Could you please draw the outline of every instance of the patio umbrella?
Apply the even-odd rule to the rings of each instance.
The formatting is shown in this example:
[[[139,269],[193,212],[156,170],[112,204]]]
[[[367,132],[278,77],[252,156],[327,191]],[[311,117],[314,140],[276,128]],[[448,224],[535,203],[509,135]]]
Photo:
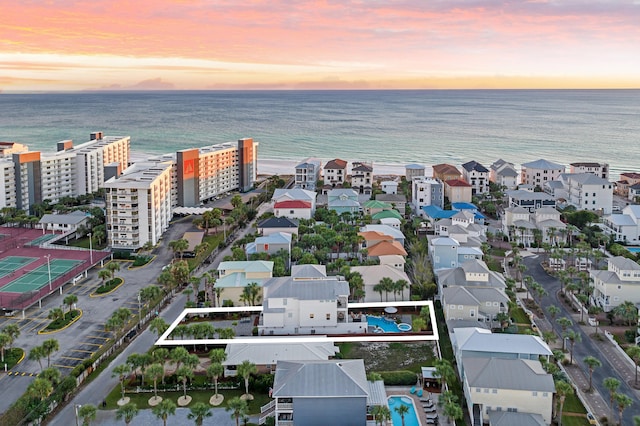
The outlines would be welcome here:
[[[394,314],[398,312],[398,309],[395,307],[385,307],[384,310],[384,312],[390,314]]]

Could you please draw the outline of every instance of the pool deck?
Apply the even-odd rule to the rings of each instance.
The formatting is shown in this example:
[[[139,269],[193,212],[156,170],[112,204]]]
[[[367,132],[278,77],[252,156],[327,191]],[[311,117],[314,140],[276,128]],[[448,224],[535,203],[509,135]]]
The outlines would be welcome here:
[[[421,426],[432,426],[432,424],[427,424],[425,415],[420,397],[415,394],[410,394],[411,387],[401,386],[385,386],[387,397],[392,396],[406,396],[412,398],[418,414],[418,420]],[[436,411],[438,414],[439,420],[439,424],[443,424],[443,414],[441,409],[437,403],[439,394],[430,393],[427,391],[423,391],[423,397],[431,397],[436,407]]]

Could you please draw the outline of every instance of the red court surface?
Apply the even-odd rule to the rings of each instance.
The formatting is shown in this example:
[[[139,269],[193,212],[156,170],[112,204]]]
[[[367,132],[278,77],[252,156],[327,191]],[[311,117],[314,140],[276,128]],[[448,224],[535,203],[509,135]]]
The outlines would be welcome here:
[[[0,259],[12,256],[20,256],[36,258],[36,260],[0,278],[0,306],[5,312],[9,311],[25,309],[72,280],[89,269],[95,264],[110,256],[110,252],[83,249],[61,245],[44,248],[30,245],[33,240],[42,239],[43,234],[42,230],[38,229],[8,227],[0,227]],[[56,259],[61,259],[78,261],[77,265],[62,275],[55,274],[52,269],[51,287],[46,279],[46,285],[32,291],[20,292],[3,291],[3,288],[15,289],[20,287],[15,285],[9,286],[8,285],[35,270],[46,270],[48,263]]]

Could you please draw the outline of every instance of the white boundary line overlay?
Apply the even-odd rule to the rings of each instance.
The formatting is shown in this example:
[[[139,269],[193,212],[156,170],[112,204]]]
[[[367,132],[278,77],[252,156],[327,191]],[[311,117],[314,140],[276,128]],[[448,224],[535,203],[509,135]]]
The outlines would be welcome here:
[[[403,333],[390,333],[378,334],[372,333],[347,336],[329,336],[322,334],[314,335],[248,336],[236,337],[232,339],[169,339],[170,333],[189,315],[197,315],[213,313],[262,312],[263,306],[222,307],[212,308],[188,308],[184,310],[154,344],[156,346],[176,346],[200,344],[209,345],[241,344],[306,343],[329,342],[405,342],[428,341],[438,341],[439,337],[433,301],[396,301],[389,302],[351,303],[347,307],[355,310],[367,308],[406,307],[412,307],[416,308],[428,306],[431,324],[432,334],[417,334],[407,335]]]

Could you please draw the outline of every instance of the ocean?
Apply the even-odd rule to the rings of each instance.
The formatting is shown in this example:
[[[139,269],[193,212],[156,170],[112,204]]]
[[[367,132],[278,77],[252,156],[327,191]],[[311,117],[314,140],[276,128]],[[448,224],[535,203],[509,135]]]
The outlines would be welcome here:
[[[392,90],[388,91],[179,91],[157,92],[96,92],[37,94],[0,94],[0,141],[20,141],[36,151],[53,152],[57,141],[71,139],[77,144],[87,141],[91,131],[102,131],[107,135],[129,135],[134,158],[251,137],[259,142],[259,165],[290,165],[307,157],[317,157],[323,159],[365,160],[374,162],[374,173],[380,169],[401,171],[404,164],[417,163],[427,166],[445,162],[458,165],[474,159],[487,167],[500,158],[517,164],[542,158],[568,165],[576,161],[596,161],[610,163],[612,179],[617,179],[620,172],[640,170],[640,90]]]

